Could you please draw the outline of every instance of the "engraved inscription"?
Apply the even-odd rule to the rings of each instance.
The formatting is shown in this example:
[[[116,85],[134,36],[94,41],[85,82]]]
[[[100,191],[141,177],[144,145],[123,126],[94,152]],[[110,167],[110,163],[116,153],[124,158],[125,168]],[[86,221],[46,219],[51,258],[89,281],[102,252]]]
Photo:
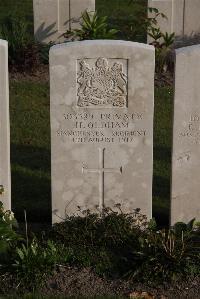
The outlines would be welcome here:
[[[118,168],[120,169],[114,168],[105,168],[104,157],[105,159],[105,148],[99,148],[99,166],[98,168],[90,169],[86,166],[83,166],[82,169],[82,173],[98,173],[99,175],[99,208],[101,213],[103,213],[103,210],[105,206],[104,199],[104,173],[117,173],[121,174],[122,172],[122,167]]]
[[[97,58],[93,64],[91,63],[92,59],[78,60],[77,73],[77,107],[84,107],[111,108],[115,107],[119,108],[123,108],[127,107],[127,75],[124,71],[124,65],[125,63],[127,69],[127,60],[123,59],[124,63],[121,63],[122,59],[119,62],[115,60],[111,59],[101,58]]]
[[[183,165],[182,164],[190,161],[191,157],[191,153],[189,150],[188,152],[184,152],[179,154],[177,160],[179,164],[179,165]]]
[[[192,143],[196,144],[200,144],[200,115],[196,114],[192,115],[191,115],[188,122],[186,126],[183,130],[180,131],[179,136],[179,137],[189,139]]]
[[[134,142],[139,138],[143,139],[149,136],[148,129],[140,123],[144,120],[145,116],[144,112],[122,113],[115,113],[111,112],[107,113],[100,113],[97,111],[91,111],[89,112],[67,113],[67,112],[63,114],[63,120],[62,124],[56,133],[59,137],[68,139],[68,142],[79,143],[121,143],[130,143]]]

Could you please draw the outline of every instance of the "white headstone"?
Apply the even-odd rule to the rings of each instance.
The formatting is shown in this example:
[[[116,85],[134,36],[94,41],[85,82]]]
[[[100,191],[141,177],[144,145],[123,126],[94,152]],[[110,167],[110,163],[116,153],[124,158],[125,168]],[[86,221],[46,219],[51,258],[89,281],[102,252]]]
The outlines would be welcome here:
[[[175,32],[176,36],[185,36],[183,35],[190,36],[200,33],[200,25],[199,21],[200,17],[200,0],[148,0],[148,6],[156,8],[160,11],[158,12],[164,13],[168,19],[160,17],[158,19],[158,26],[164,34],[166,32],[171,33]],[[154,16],[154,13],[149,13],[149,17]],[[152,40],[148,37],[149,41]]]
[[[148,3],[148,7],[150,7],[158,9],[159,12],[165,14],[165,16],[168,18],[164,18],[160,16],[157,18],[158,26],[161,30],[163,32],[173,32],[172,12],[172,6],[173,8],[172,1],[173,0],[149,0]],[[149,12],[149,17],[154,17],[154,12],[152,13]]]
[[[64,42],[63,32],[64,33],[71,28],[72,29],[78,28],[80,27],[79,23],[81,15],[85,10],[90,11],[95,11],[95,0],[33,0],[34,20],[34,31],[36,40],[43,43],[47,43],[51,42],[55,43]]]
[[[9,97],[8,64],[8,46],[7,41],[0,40],[0,185],[3,186],[4,192],[0,197],[0,201],[2,201],[4,205],[5,209],[11,209],[11,194],[10,171],[10,137],[9,114]]]
[[[200,185],[199,181],[200,167],[200,85],[199,81],[200,75],[200,46],[195,46],[182,48],[176,51],[175,87],[174,114],[173,143],[172,168],[172,184],[171,223],[174,224],[175,222],[182,221],[187,222],[195,217],[200,221]]]
[[[114,208],[115,204],[120,204],[123,212],[131,212],[135,208],[141,208],[142,213],[150,217],[152,212],[152,179],[153,157],[153,113],[154,91],[154,47],[143,44],[121,41],[100,40],[69,43],[52,47],[50,53],[51,100],[52,184],[52,202],[53,222],[57,222],[67,214],[72,214],[77,212],[79,206],[83,209],[89,209],[95,212],[97,207],[101,212],[104,207]]]
[[[200,32],[200,1],[198,0],[185,0],[184,19],[184,25],[183,23],[184,28],[183,30],[185,35],[190,36],[194,34],[199,34]]]
[[[175,0],[177,1],[171,0],[148,0],[148,6],[150,7],[157,8],[159,12],[159,13],[163,13],[166,17],[159,16],[157,19],[158,24],[157,25],[160,29],[162,33],[167,33],[165,32],[171,33],[175,32],[177,36],[178,35],[182,35],[183,33],[183,12],[184,0]],[[156,13],[150,13],[149,11],[149,17],[154,17]],[[148,37],[148,40],[151,41],[151,37]]]

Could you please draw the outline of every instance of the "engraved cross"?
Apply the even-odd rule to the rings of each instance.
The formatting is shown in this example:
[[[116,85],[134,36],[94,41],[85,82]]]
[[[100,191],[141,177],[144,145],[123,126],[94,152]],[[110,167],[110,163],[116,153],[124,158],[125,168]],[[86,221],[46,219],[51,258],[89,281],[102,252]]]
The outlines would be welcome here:
[[[99,167],[97,168],[90,169],[85,166],[82,167],[82,173],[98,173],[99,175],[99,208],[101,213],[103,213],[104,205],[104,182],[105,184],[104,175],[106,173],[117,173],[121,174],[122,172],[122,167],[118,168],[120,169],[114,168],[105,168],[104,162],[105,154],[105,148],[99,148]]]

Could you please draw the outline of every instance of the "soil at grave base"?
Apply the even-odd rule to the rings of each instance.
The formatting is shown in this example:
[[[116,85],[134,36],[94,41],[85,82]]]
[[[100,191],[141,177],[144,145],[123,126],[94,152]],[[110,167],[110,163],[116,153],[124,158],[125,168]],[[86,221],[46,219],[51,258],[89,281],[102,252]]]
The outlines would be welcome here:
[[[60,267],[59,270],[50,277],[45,284],[45,286],[41,289],[41,293],[48,295],[53,295],[80,296],[102,296],[106,295],[113,296],[117,295],[129,297],[129,295],[135,291],[146,292],[150,296],[145,298],[164,299],[200,299],[200,277],[186,282],[179,282],[175,284],[167,284],[159,286],[155,288],[136,283],[130,280],[126,281],[120,280],[108,280],[101,278],[94,273],[91,268],[87,268],[81,269],[73,267],[73,268]]]
[[[176,283],[159,285],[155,287],[151,287],[143,284],[137,283],[131,280],[120,280],[116,279],[112,280],[108,280],[101,278],[94,273],[91,268],[64,267],[60,267],[57,271],[44,282],[43,286],[38,290],[41,295],[54,296],[79,297],[83,297],[87,298],[97,296],[121,296],[129,298],[135,298],[134,295],[138,293],[141,294],[141,293],[145,294],[144,299],[200,299],[200,277],[184,282],[180,281]],[[4,275],[0,277],[0,295],[6,295],[18,293],[26,293],[30,291],[20,286],[19,281],[16,283],[14,276],[8,275]],[[131,293],[134,297],[129,297]]]

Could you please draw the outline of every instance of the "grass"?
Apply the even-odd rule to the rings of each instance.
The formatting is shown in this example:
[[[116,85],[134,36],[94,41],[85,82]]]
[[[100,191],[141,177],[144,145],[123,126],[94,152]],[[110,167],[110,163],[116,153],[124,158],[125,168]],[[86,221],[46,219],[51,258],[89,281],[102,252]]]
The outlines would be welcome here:
[[[33,16],[32,7],[32,0],[1,0],[0,3],[0,18],[1,18],[9,14],[20,16],[25,16],[26,18],[31,20]]]
[[[19,219],[23,219],[23,210],[26,209],[29,221],[40,222],[50,221],[50,188],[50,154],[49,101],[49,89],[47,84],[28,82],[11,82],[10,87],[10,106],[11,128],[11,152],[12,174],[12,198],[14,210]]]
[[[170,183],[171,161],[171,155],[172,133],[172,112],[173,92],[172,88],[165,87],[155,89],[155,92],[154,131],[154,166],[153,189],[153,213],[155,217],[161,225],[167,224],[169,220],[170,198]]]
[[[146,33],[140,28],[142,24],[139,24],[136,22],[139,11],[141,11],[141,4],[146,10],[147,4],[147,0],[137,0],[139,1],[131,0],[96,0],[96,7],[98,14],[103,16],[107,15],[110,26],[115,28],[119,30],[118,38],[132,40],[146,43]],[[136,29],[137,34],[132,34]],[[130,31],[130,27],[132,27],[132,33]]]
[[[33,9],[32,0],[1,0],[0,3],[0,23],[4,17],[11,15],[17,17],[21,17],[26,19],[26,20],[30,25],[30,33],[33,34]]]

